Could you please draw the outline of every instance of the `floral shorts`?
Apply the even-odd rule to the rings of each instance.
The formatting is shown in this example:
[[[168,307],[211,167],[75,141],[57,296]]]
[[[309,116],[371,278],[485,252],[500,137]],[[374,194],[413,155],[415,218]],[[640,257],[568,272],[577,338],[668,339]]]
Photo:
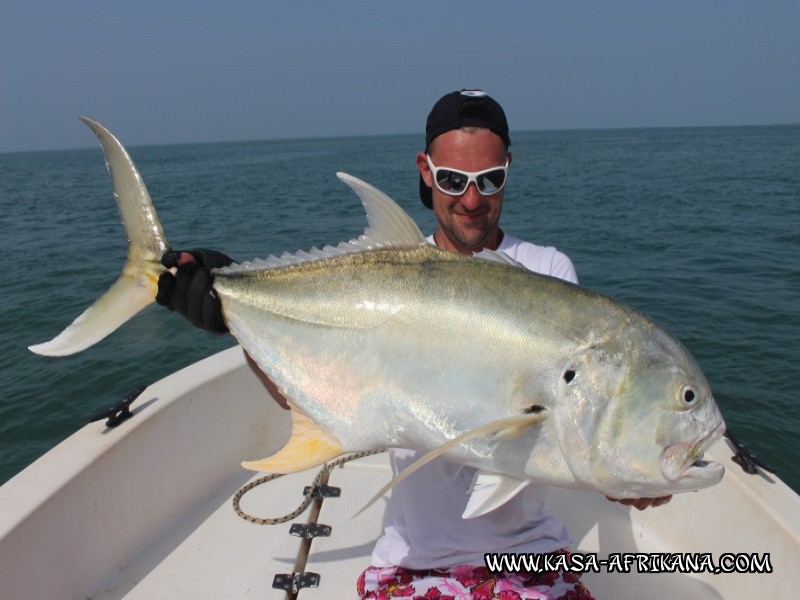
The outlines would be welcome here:
[[[388,600],[394,598],[405,598],[416,600],[594,600],[576,573],[560,571],[509,573],[491,573],[485,566],[457,565],[438,569],[414,570],[398,567],[371,567],[362,573],[357,582],[357,589],[360,599]]]

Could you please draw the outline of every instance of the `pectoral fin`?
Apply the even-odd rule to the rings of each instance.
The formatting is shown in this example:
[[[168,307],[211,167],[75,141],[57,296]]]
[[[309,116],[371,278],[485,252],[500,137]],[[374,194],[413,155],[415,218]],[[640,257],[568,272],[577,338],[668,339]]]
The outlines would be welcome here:
[[[305,470],[319,465],[343,454],[343,450],[339,447],[338,442],[320,428],[304,414],[294,408],[291,412],[293,421],[291,437],[285,446],[275,454],[260,460],[243,462],[242,466],[247,469],[272,473],[288,474]]]
[[[470,498],[461,517],[467,519],[483,515],[497,508],[515,496],[531,482],[527,480],[520,480],[511,476],[497,473],[478,471],[473,480],[470,490]]]
[[[435,458],[443,454],[452,447],[470,439],[486,435],[497,434],[503,436],[508,434],[518,435],[520,428],[538,423],[544,420],[547,416],[543,407],[534,414],[528,414],[509,417],[491,422],[459,435],[427,453],[409,466],[376,493],[354,516],[358,515],[370,506],[379,498],[404,479]]]

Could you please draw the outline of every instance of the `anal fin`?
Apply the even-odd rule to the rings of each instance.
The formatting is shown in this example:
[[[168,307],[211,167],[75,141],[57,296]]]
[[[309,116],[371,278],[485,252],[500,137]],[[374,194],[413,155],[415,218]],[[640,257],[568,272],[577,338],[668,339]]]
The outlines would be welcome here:
[[[242,466],[247,469],[272,473],[287,474],[301,471],[312,468],[339,456],[344,453],[336,441],[300,411],[293,409],[291,412],[293,421],[291,437],[284,447],[276,453],[260,460],[243,462]]]
[[[515,496],[531,482],[527,480],[520,480],[508,475],[483,471],[478,471],[473,480],[470,490],[470,497],[466,507],[461,517],[467,519],[483,515],[494,510]]]

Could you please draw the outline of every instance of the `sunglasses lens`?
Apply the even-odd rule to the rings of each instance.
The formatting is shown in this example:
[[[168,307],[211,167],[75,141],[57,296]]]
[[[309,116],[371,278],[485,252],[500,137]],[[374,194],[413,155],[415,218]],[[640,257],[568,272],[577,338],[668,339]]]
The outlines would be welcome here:
[[[460,194],[465,190],[468,184],[468,176],[460,172],[447,169],[440,169],[436,175],[436,181],[437,185],[443,192],[451,194]]]
[[[481,195],[489,195],[497,193],[504,186],[506,179],[506,171],[508,167],[508,160],[504,167],[470,173],[443,167],[436,167],[432,162],[429,155],[426,159],[435,179],[435,183],[439,190],[450,195],[461,195],[466,191],[471,181],[475,183]]]
[[[479,190],[482,194],[489,195],[495,193],[501,189],[505,181],[506,174],[503,169],[498,169],[477,177],[477,182]]]

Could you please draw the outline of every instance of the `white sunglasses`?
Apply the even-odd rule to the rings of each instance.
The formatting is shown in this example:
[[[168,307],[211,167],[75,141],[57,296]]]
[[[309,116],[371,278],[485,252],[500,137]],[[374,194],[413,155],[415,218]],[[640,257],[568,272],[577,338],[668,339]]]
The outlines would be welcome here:
[[[491,195],[500,191],[504,186],[507,179],[508,159],[503,167],[496,167],[476,172],[467,172],[445,167],[437,167],[432,163],[430,156],[426,154],[426,160],[432,172],[434,181],[438,189],[445,194],[456,196],[464,193],[471,182],[475,183],[480,195]]]

